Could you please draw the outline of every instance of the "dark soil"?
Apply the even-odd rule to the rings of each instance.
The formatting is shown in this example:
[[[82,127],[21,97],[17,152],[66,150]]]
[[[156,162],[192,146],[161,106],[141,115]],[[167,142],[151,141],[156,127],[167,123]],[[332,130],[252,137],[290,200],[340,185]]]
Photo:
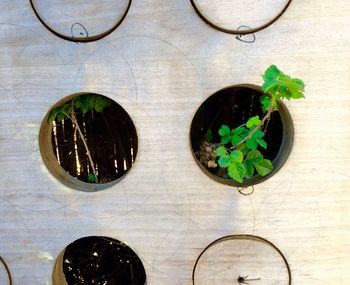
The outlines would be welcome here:
[[[221,138],[218,132],[222,125],[228,125],[231,129],[239,126],[245,123],[250,117],[258,115],[262,119],[263,113],[259,99],[263,94],[257,90],[247,87],[234,86],[221,90],[211,96],[200,106],[195,115],[192,122],[190,136],[192,149],[194,153],[198,152],[207,137],[208,130],[211,130],[212,136],[212,142],[219,143]],[[266,134],[264,138],[268,145],[267,150],[259,148],[264,157],[273,161],[278,153],[282,142],[283,132],[283,125],[279,113],[276,111],[271,114],[271,119],[266,130]],[[214,168],[207,168],[211,173],[223,178],[227,178],[226,171],[222,171],[219,167]]]
[[[106,237],[92,236],[79,239],[67,246],[63,259],[63,269],[68,285],[85,285],[89,284],[104,285],[146,285],[146,277],[145,270],[141,261],[135,253],[130,248],[120,241]]]

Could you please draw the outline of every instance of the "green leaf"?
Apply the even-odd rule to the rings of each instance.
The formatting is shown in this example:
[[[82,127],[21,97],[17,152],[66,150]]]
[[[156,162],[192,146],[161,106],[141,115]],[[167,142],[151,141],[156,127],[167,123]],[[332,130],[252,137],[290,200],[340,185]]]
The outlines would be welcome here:
[[[268,92],[272,94],[274,94],[278,88],[279,86],[279,81],[275,79],[271,79],[273,80],[268,80],[263,83],[262,88],[264,92],[264,93],[268,93]]]
[[[278,69],[276,65],[270,65],[272,66],[268,67],[263,75],[263,77],[264,81],[273,80],[273,79],[277,79],[278,77],[282,72]]]
[[[238,146],[237,146],[236,150],[238,150],[242,152],[244,154],[242,155],[247,155],[248,151],[249,153],[249,149],[248,146],[245,144],[247,143],[243,143],[241,144]]]
[[[263,138],[265,135],[265,133],[260,129],[256,130],[252,135],[252,137],[259,139]]]
[[[230,136],[225,136],[221,138],[221,144],[226,144],[230,142],[231,138]]]
[[[264,82],[262,86],[264,93],[270,93],[274,100],[275,101],[279,100],[284,98],[289,100],[292,99],[299,99],[304,97],[304,91],[305,85],[303,81],[297,78],[292,78],[288,75],[285,74],[281,71],[274,65],[271,65],[265,72],[263,76]],[[267,101],[265,101],[262,105],[263,110],[266,111],[267,105]],[[272,106],[275,108],[277,106]]]
[[[227,151],[225,147],[223,146],[219,146],[216,150],[216,154],[221,157],[227,157],[229,156]]]
[[[253,150],[257,150],[256,149],[258,145],[255,138],[252,137],[250,138],[246,141],[246,143],[249,149]]]
[[[246,129],[244,126],[239,126],[241,127],[236,128],[231,131],[231,135],[240,135],[244,133]]]
[[[96,104],[94,107],[95,111],[99,113],[103,111],[104,110],[104,106],[99,104]]]
[[[265,176],[270,173],[273,169],[273,166],[270,160],[266,159],[265,159],[260,162],[253,165],[257,171],[261,176]]]
[[[83,102],[80,108],[81,112],[84,114],[86,114],[89,110],[89,106],[88,102],[84,102],[84,104]]]
[[[242,141],[242,137],[238,135],[233,135],[231,138],[231,144],[234,146],[238,144],[238,143]]]
[[[243,177],[247,178],[251,178],[254,174],[254,168],[253,164],[252,164],[248,162],[245,162],[243,163],[246,169],[245,176]]]
[[[76,97],[76,99],[74,99],[74,107],[78,109],[80,108],[82,104],[79,98],[81,97]]]
[[[102,112],[107,106],[108,108],[109,103],[108,100],[100,96],[95,96],[94,104],[94,108],[96,112]]]
[[[291,80],[293,80],[293,82],[294,82],[300,86],[303,91],[305,87],[305,85],[304,83],[301,79],[295,78]]]
[[[262,148],[267,149],[267,145],[266,141],[262,140],[264,139],[258,138],[257,137],[256,141]]]
[[[249,152],[246,157],[245,160],[247,163],[252,164],[260,163],[264,159],[262,154],[257,150],[253,150]]]
[[[222,125],[218,132],[220,136],[229,136],[230,134],[230,128],[226,125]]]
[[[89,183],[93,183],[96,182],[96,176],[94,174],[90,173],[88,175],[88,181]]]
[[[246,126],[250,129],[261,124],[261,120],[260,120],[259,116],[255,116],[250,118],[249,119],[246,124]]]
[[[218,161],[219,166],[223,168],[229,167],[228,166],[230,163],[230,157],[228,156],[221,156]]]
[[[57,116],[57,121],[63,121],[61,120],[65,119],[66,115],[65,114],[61,112],[61,114],[60,112]]]
[[[293,85],[291,82],[288,86],[289,91],[290,95],[291,98],[296,99],[304,98],[303,89],[301,89],[299,85],[293,82]]]
[[[241,163],[233,162],[228,166],[228,170],[227,172],[228,176],[237,181],[241,183],[243,182],[243,179],[246,171],[245,166]]]
[[[230,154],[230,158],[232,162],[237,162],[241,163],[243,160],[243,153],[241,151],[237,150],[233,150]]]
[[[271,102],[271,97],[266,95],[264,95],[260,97],[260,100],[262,107],[263,112],[267,112],[270,106]]]
[[[53,122],[56,118],[57,114],[57,110],[55,109],[53,109],[50,113],[48,119],[50,124],[53,123]]]

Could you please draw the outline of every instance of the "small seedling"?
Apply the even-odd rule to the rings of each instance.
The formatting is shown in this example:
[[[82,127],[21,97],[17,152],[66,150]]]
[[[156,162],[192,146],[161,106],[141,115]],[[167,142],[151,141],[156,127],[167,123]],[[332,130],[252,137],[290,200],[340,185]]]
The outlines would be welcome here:
[[[233,129],[226,125],[222,125],[219,131],[221,141],[216,149],[217,163],[221,168],[227,168],[227,175],[235,181],[242,183],[244,179],[250,178],[257,173],[262,176],[268,175],[273,169],[272,162],[264,157],[258,148],[267,149],[268,147],[267,143],[264,139],[266,131],[271,115],[274,111],[278,110],[279,102],[284,99],[290,100],[304,98],[304,83],[301,79],[292,78],[281,71],[274,65],[271,65],[265,72],[263,76],[264,81],[262,88],[264,94],[260,99],[262,109],[264,113],[263,117],[255,116],[248,119],[247,122]]]

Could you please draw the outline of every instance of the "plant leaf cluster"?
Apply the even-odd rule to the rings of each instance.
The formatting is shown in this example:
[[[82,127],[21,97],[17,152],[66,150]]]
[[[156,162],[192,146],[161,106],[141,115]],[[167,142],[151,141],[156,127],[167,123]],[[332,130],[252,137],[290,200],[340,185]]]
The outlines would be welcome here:
[[[268,145],[264,139],[265,134],[260,128],[253,132],[250,131],[261,123],[261,121],[258,116],[254,117],[250,118],[246,124],[238,127],[231,130],[228,126],[224,125],[220,128],[219,133],[221,137],[221,144],[216,151],[219,158],[218,161],[219,166],[223,168],[227,168],[227,175],[236,181],[242,183],[244,178],[250,178],[254,175],[255,171],[261,175],[264,176],[271,172],[273,168],[271,161],[265,159],[258,149],[259,146],[266,149]]]
[[[100,95],[92,94],[81,95],[76,97],[69,101],[59,106],[52,109],[48,118],[50,124],[55,120],[60,121],[66,118],[71,118],[71,112],[80,112],[85,115],[86,113],[93,110],[97,112],[102,112],[105,108],[109,106],[109,100]]]
[[[278,101],[285,99],[287,100],[304,98],[304,91],[305,85],[302,80],[288,76],[278,69],[275,65],[271,65],[262,76],[264,80],[262,87],[264,94],[260,98],[261,107],[264,113],[263,119],[258,116],[250,117],[246,123],[238,127],[231,129],[226,125],[222,125],[218,132],[221,138],[220,146],[216,150],[218,158],[218,165],[222,168],[227,168],[227,175],[235,181],[242,183],[244,179],[250,178],[256,173],[262,176],[266,176],[274,169],[271,161],[265,158],[258,148],[268,149],[268,145],[264,139],[265,133],[265,125],[269,120],[272,112],[278,109]]]

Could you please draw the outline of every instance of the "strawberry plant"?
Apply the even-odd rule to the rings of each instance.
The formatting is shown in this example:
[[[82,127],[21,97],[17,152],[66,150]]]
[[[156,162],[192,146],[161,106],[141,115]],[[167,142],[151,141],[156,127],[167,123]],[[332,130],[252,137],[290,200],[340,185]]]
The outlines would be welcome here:
[[[264,138],[271,115],[274,111],[278,110],[279,102],[284,99],[290,100],[304,98],[304,82],[299,79],[291,77],[285,74],[274,65],[271,65],[262,76],[264,81],[262,88],[264,95],[260,97],[261,107],[264,113],[262,117],[256,116],[251,117],[243,124],[235,128],[230,129],[228,125],[222,125],[218,132],[221,138],[221,140],[215,151],[217,163],[221,168],[227,169],[227,175],[235,181],[242,183],[244,179],[250,178],[257,173],[262,176],[268,175],[273,169],[273,163],[268,159],[266,159],[259,149],[267,149],[268,145]]]

